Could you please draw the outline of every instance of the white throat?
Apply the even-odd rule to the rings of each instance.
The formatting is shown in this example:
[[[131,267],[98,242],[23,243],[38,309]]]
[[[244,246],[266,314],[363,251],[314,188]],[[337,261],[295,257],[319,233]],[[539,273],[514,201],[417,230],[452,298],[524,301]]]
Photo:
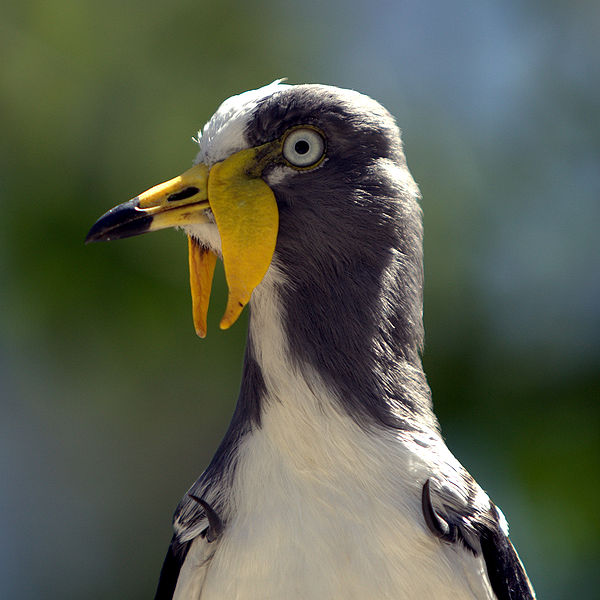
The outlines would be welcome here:
[[[252,296],[250,335],[254,356],[262,372],[266,390],[262,403],[261,422],[241,440],[228,497],[225,532],[212,547],[199,537],[193,544],[175,598],[260,600],[389,599],[433,598],[446,600],[494,598],[483,574],[483,562],[462,550],[442,544],[430,534],[423,519],[420,503],[421,488],[434,466],[421,445],[399,432],[363,429],[342,409],[329,388],[310,366],[290,363],[277,292],[282,277],[274,265]]]

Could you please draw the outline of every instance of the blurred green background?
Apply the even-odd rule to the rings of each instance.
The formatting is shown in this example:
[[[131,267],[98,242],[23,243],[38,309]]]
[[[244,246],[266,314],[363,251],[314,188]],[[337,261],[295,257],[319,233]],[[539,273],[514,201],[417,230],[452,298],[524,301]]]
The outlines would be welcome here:
[[[600,435],[599,394],[600,270],[600,5],[597,1],[471,0],[418,2],[318,1],[203,2],[26,0],[3,2],[0,21],[0,290],[0,409],[0,595],[4,598],[151,598],[170,535],[170,518],[176,503],[207,464],[226,427],[237,395],[246,321],[222,333],[216,323],[225,305],[222,273],[212,300],[208,339],[199,341],[192,330],[185,237],[171,230],[109,244],[82,245],[87,230],[103,211],[186,169],[196,154],[192,137],[225,97],[287,76],[292,83],[320,82],[358,89],[378,99],[394,113],[403,129],[409,165],[422,190],[426,233],[426,368],[447,443],[508,515],[514,540],[542,599],[598,597]]]

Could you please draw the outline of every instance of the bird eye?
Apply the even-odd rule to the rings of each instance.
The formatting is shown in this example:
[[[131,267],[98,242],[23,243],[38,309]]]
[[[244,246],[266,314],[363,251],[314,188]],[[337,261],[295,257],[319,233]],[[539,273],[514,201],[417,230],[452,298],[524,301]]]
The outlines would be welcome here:
[[[283,144],[283,156],[291,165],[300,168],[306,168],[316,166],[320,161],[324,155],[325,149],[325,141],[322,135],[314,129],[310,128],[299,128],[290,131],[285,138]]]

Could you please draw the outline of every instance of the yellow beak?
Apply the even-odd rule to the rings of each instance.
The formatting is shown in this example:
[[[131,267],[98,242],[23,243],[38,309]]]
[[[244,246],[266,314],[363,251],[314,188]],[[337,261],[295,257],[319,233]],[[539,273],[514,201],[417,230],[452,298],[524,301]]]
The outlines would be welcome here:
[[[219,327],[226,329],[234,323],[249,300],[253,291],[266,274],[274,253],[278,230],[278,210],[273,192],[261,178],[262,171],[268,159],[279,150],[279,143],[270,143],[258,147],[240,151],[210,168],[203,164],[198,164],[177,177],[150,189],[139,196],[110,210],[95,223],[88,234],[86,242],[118,239],[170,227],[180,227],[192,224],[216,223],[221,238],[221,248],[229,294],[227,306]],[[195,330],[201,338],[206,335],[206,320],[216,256],[198,240],[188,236],[190,279]]]

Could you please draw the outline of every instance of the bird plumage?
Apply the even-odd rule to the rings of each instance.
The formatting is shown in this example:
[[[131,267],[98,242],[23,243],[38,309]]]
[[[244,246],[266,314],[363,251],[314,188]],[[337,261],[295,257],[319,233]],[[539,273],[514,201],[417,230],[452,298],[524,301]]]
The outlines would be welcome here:
[[[248,148],[265,148],[260,175],[276,198],[279,221],[276,246],[266,274],[252,292],[248,336],[240,394],[230,426],[212,462],[176,508],[173,537],[163,568],[156,599],[207,600],[358,598],[525,599],[535,596],[509,538],[503,515],[447,448],[441,437],[420,357],[423,343],[422,304],[422,224],[418,190],[406,165],[399,131],[391,115],[375,101],[356,92],[318,85],[289,86],[277,82],[227,100],[203,129],[197,161],[210,167]],[[325,157],[311,168],[299,169],[278,158],[268,161],[271,144],[294,128],[314,128],[326,143]],[[182,224],[185,232],[217,255],[223,255],[222,240],[213,218],[205,223]]]

